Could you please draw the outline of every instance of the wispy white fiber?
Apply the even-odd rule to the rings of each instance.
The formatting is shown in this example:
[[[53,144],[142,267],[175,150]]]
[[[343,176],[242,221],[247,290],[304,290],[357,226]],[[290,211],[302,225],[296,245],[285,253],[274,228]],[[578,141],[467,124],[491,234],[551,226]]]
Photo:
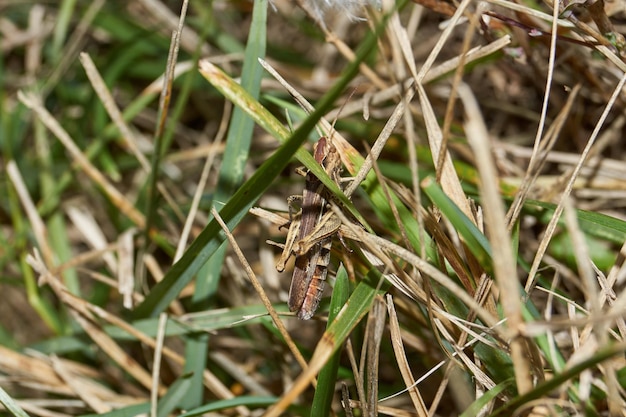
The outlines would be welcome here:
[[[361,9],[367,5],[372,5],[373,7],[380,8],[381,0],[307,0],[308,3],[318,19],[322,21],[324,17],[328,12],[341,13],[347,14],[352,19],[361,20],[358,16]]]

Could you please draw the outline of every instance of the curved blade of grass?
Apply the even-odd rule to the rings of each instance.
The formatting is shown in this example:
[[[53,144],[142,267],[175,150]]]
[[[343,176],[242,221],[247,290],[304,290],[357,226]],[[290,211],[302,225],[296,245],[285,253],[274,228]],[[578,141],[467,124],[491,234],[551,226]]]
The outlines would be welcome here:
[[[18,417],[30,417],[13,399],[13,398],[9,396],[7,392],[0,387],[0,402],[13,416]]]
[[[191,417],[200,415],[211,412],[234,408],[240,406],[245,406],[249,408],[268,406],[272,404],[276,401],[276,397],[245,396],[238,396],[238,397],[230,399],[215,401],[179,415],[179,417]]]
[[[466,409],[459,417],[473,417],[478,415],[487,404],[498,396],[499,394],[513,386],[515,381],[511,378],[497,385],[483,394]]]
[[[348,66],[339,80],[320,101],[318,107],[293,134],[238,190],[220,211],[220,215],[231,230],[238,224],[255,202],[267,189],[271,183],[287,165],[291,157],[296,154],[307,162],[306,166],[315,168],[314,160],[310,155],[299,148],[317,122],[339,96],[357,73],[359,65],[376,46],[377,32],[369,33],[358,50],[355,60]],[[200,268],[213,254],[225,239],[216,220],[212,220],[194,241],[183,256],[151,291],[143,302],[135,311],[136,317],[154,316],[164,310],[169,304],[191,280]],[[227,78],[222,72],[221,78]],[[257,103],[256,108],[263,108]],[[320,178],[324,177],[320,171]],[[304,153],[309,158],[303,157]],[[333,188],[338,188],[334,183]]]
[[[476,227],[445,194],[432,178],[427,178],[422,183],[422,187],[427,195],[431,200],[451,222],[459,233],[465,240],[469,248],[485,269],[490,270],[492,253],[490,245],[485,235],[479,231]],[[603,214],[576,209],[576,214],[582,230],[592,235],[620,245],[626,240],[626,222]],[[527,200],[524,208],[532,211],[534,215],[541,219],[552,218],[556,205],[544,202]],[[521,261],[522,266],[526,265]]]
[[[492,266],[492,251],[488,240],[485,235],[480,232],[473,223],[452,201],[439,186],[431,176],[422,181],[422,188],[426,194],[437,208],[448,218],[458,232],[465,240],[468,247],[480,263],[483,268],[491,270]]]
[[[205,313],[192,315],[184,320],[177,320],[171,317],[168,321],[164,332],[165,337],[182,336],[193,333],[204,332],[208,333],[224,329],[231,329],[239,327],[260,324],[272,326],[272,321],[263,305],[248,305],[230,309],[219,309],[209,310]],[[88,357],[92,352],[89,344],[84,339],[84,333],[78,331],[70,336],[60,336],[30,345],[34,349],[45,354],[65,355],[80,352]],[[130,323],[134,330],[154,339],[157,333],[158,318],[147,318]],[[137,341],[138,337],[115,325],[106,325],[103,329],[106,334],[117,341]],[[289,312],[286,302],[275,306],[276,312],[285,313]]]
[[[383,295],[390,286],[382,277],[378,270],[372,269],[364,280],[359,283],[352,294],[339,313],[337,317],[328,327],[317,346],[309,365],[297,379],[294,383],[292,389],[283,396],[272,409],[268,410],[266,417],[277,416],[291,404],[295,398],[301,394],[347,338],[355,327],[368,312],[376,295]]]
[[[64,330],[63,321],[51,302],[43,296],[32,268],[28,264],[26,260],[26,253],[22,252],[27,245],[26,237],[32,233],[31,226],[27,216],[23,214],[19,197],[15,187],[20,174],[12,157],[8,141],[4,141],[3,146],[3,154],[10,157],[9,162],[6,166],[7,171],[16,173],[12,175],[7,175],[5,179],[6,189],[5,193],[6,203],[10,209],[11,223],[15,232],[12,240],[9,233],[0,240],[0,250],[4,250],[3,246],[9,248],[0,257],[2,264],[15,250],[15,255],[22,273],[24,285],[30,306],[35,310],[44,323],[56,334],[62,334]]]
[[[166,394],[158,400],[156,417],[167,417],[176,409],[188,393],[194,382],[192,378],[193,374],[184,374],[175,381],[168,389]],[[201,374],[201,372],[195,372]]]
[[[208,61],[200,62],[200,72],[209,82],[238,107],[246,111],[249,116],[260,126],[284,144],[292,137],[288,129],[282,124],[262,105],[248,94],[246,90]],[[293,155],[310,171],[323,182],[327,189],[331,191],[356,218],[361,217],[353,205],[337,185],[307,151],[299,148]],[[322,108],[320,100],[317,111],[311,114],[305,121],[309,119]],[[328,109],[327,107],[315,121],[316,123]],[[293,133],[294,136],[302,127],[302,126]],[[306,137],[311,131],[313,127],[308,130]]]
[[[340,356],[339,352],[335,352],[320,371],[315,392],[313,401],[311,407],[311,416],[324,416],[329,415],[336,384],[340,360]],[[349,280],[345,270],[342,266],[338,271],[333,289],[328,319],[329,326],[334,321],[341,309],[347,301],[349,296]]]
[[[146,403],[135,404],[117,409],[111,411],[106,413],[98,414],[92,414],[82,415],[82,417],[133,417],[141,415],[149,415],[150,411],[150,402],[144,402]]]
[[[626,222],[620,219],[612,217],[599,213],[576,209],[576,214],[581,230],[594,236],[611,242],[620,245],[626,241]],[[556,206],[556,204],[533,200],[527,200],[523,208],[535,209],[539,208],[542,212],[540,218],[547,223],[544,219],[548,219],[552,217]]]

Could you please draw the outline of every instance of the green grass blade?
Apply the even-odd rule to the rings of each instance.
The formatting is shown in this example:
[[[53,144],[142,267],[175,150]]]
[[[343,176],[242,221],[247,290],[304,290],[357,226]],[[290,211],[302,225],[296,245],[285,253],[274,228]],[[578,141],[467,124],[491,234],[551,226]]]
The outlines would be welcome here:
[[[340,356],[339,352],[335,352],[320,372],[318,377],[318,381],[311,407],[311,416],[324,416],[329,415],[335,388],[340,361]],[[337,273],[332,295],[328,320],[329,325],[334,321],[337,315],[348,299],[349,295],[349,282],[346,270],[342,266]]]
[[[64,321],[62,316],[50,301],[46,297],[42,296],[37,280],[30,266],[26,261],[26,253],[20,259],[20,267],[23,273],[24,283],[29,303],[46,325],[56,334],[63,334],[64,330]]]
[[[254,122],[241,107],[236,107],[233,112],[226,141],[226,147],[223,158],[218,187],[215,198],[218,202],[229,197],[238,186],[243,176],[253,134]],[[267,0],[255,0],[251,27],[246,48],[241,81],[241,86],[253,99],[258,101],[260,92],[263,69],[259,63],[259,58],[264,58],[266,48]]]
[[[471,251],[480,261],[481,266],[489,272],[493,264],[491,257],[491,249],[490,244],[485,235],[481,233],[478,229],[444,193],[434,181],[426,180],[423,187],[425,192],[431,200],[452,223]],[[504,380],[510,372],[510,361],[508,355],[484,345],[480,344],[476,348],[477,353],[485,363],[493,375],[499,375],[499,381]],[[560,351],[552,352],[546,336],[541,335],[535,338],[537,344],[546,355],[549,361],[554,359],[559,370],[563,367],[564,361]],[[541,316],[529,298],[523,305],[523,312],[524,320],[529,321],[539,320]],[[520,295],[525,295],[524,291],[520,284]]]
[[[387,281],[383,279],[379,271],[373,268],[368,274],[365,279],[360,282],[355,289],[337,317],[328,327],[322,340],[331,340],[334,345],[333,351],[336,351],[339,347],[347,338],[352,330],[369,311],[376,295],[384,295],[390,286]]]
[[[0,387],[0,402],[13,416],[18,417],[29,417],[29,415],[15,402],[11,396],[5,391]]]
[[[491,256],[492,258],[492,252],[489,242],[485,235],[481,233],[471,220],[457,207],[443,191],[433,178],[427,178],[422,183],[422,187],[424,191],[436,207],[445,215],[465,241],[468,247],[483,267],[488,265],[490,270],[492,266]]]
[[[207,404],[185,413],[178,416],[181,417],[192,417],[201,415],[206,413],[229,409],[241,406],[245,406],[249,408],[258,407],[266,407],[276,403],[276,397],[239,396],[235,398],[217,401]]]
[[[620,219],[605,215],[605,214],[576,209],[577,218],[580,225],[581,230],[595,237],[609,241],[616,244],[621,245],[626,241],[626,222]],[[524,208],[536,214],[542,221],[547,223],[553,215],[556,205],[551,203],[534,200],[529,200],[525,203]],[[560,224],[564,220],[560,219]]]
[[[491,417],[514,415],[514,411],[518,409],[525,404],[548,395],[552,391],[562,386],[569,380],[575,377],[587,369],[592,369],[602,362],[610,359],[618,355],[623,355],[626,350],[626,344],[622,343],[616,343],[607,347],[598,350],[593,356],[574,365],[560,373],[554,375],[543,383],[539,384],[532,390],[526,394],[515,397],[500,408],[494,411]]]
[[[229,126],[219,179],[213,202],[218,208],[222,201],[227,201],[242,181],[244,171],[249,155],[249,150],[253,135],[254,121],[239,107],[235,107]],[[251,26],[246,47],[241,83],[242,87],[255,101],[259,99],[263,69],[259,63],[259,58],[265,58],[267,14],[267,0],[255,0]],[[206,365],[209,334],[204,333],[188,338],[185,353],[185,365],[184,372],[192,372],[194,382],[181,404],[183,408],[188,409],[199,406],[202,401],[204,388],[201,369],[205,369]],[[200,270],[198,275],[203,278],[196,280],[195,290],[192,299],[191,311],[200,311],[208,308],[211,296],[216,292],[220,278],[227,246],[222,244],[216,252]]]
[[[472,417],[477,416],[488,403],[497,398],[499,394],[508,389],[514,385],[514,379],[511,378],[497,385],[486,392],[482,395],[467,408],[459,417]]]
[[[260,126],[277,139],[284,144],[291,136],[290,132],[262,105],[256,100],[255,100],[237,83],[218,69],[212,66],[201,67],[201,72],[207,80],[225,96],[240,108],[246,111],[249,116]],[[324,184],[335,196],[358,219],[360,215],[351,202],[339,187],[329,176],[307,151],[303,149],[299,149],[289,157],[294,156],[310,171],[324,183]],[[320,113],[323,115],[331,107],[322,106],[321,100],[318,104],[317,111],[310,115],[309,118],[314,114],[325,108],[327,110]],[[307,131],[307,137],[312,129],[312,128]],[[319,119],[319,117],[315,119],[316,124]]]
[[[157,409],[157,417],[168,417],[181,403],[194,383],[195,383],[192,377],[192,374],[184,374],[170,385],[165,395],[158,400]],[[201,374],[203,372],[197,372]]]
[[[345,88],[358,72],[358,66],[375,47],[377,38],[376,33],[368,33],[357,53],[356,59],[348,66],[339,80],[321,99],[317,108],[279,149],[264,163],[258,169],[247,182],[242,185],[219,213],[231,230],[238,224],[255,202],[267,189],[271,183],[287,165],[290,159],[299,149],[317,122],[332,104],[341,94]],[[144,301],[135,311],[136,317],[144,317],[156,315],[165,309],[177,296],[187,283],[189,283],[200,268],[213,254],[225,239],[221,233],[221,226],[213,219],[190,246],[185,254],[170,270],[160,282],[153,288]]]
[[[302,392],[308,385],[314,377],[326,364],[331,357],[340,347],[356,326],[369,311],[376,295],[383,295],[390,286],[376,269],[372,269],[365,279],[360,282],[335,319],[328,327],[317,346],[308,367],[294,383],[294,387],[291,392],[292,395]],[[284,397],[275,405],[279,410],[289,405]]]
[[[51,52],[54,61],[58,62],[61,58],[61,51],[68,35],[70,24],[72,21],[72,15],[76,5],[76,0],[65,0],[61,2],[61,6],[55,20],[54,33]]]
[[[111,411],[106,413],[98,414],[92,414],[84,415],[81,417],[135,417],[141,415],[149,415],[151,407],[151,404],[148,402],[144,402],[146,403],[135,404],[117,409]]]

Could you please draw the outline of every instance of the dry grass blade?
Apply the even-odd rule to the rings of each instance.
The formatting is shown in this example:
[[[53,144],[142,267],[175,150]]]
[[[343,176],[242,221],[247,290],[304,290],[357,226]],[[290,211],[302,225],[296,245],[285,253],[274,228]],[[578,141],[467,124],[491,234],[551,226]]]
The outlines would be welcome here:
[[[363,379],[367,381],[366,400],[363,411],[365,416],[377,416],[379,412],[378,410],[379,376],[380,348],[383,332],[385,328],[386,316],[385,303],[383,297],[376,297],[372,308],[368,317],[365,339],[363,362],[365,369],[362,369]]]
[[[57,357],[53,356],[51,360],[52,367],[57,374],[73,391],[80,398],[92,409],[97,413],[101,414],[110,411],[112,408],[99,398],[89,389],[89,385],[85,381],[71,373]]]
[[[67,209],[67,214],[69,218],[81,233],[87,245],[98,251],[104,251],[101,255],[102,259],[107,266],[111,273],[117,273],[119,269],[117,260],[111,252],[104,250],[110,246],[103,231],[90,211],[85,207],[77,207],[73,205],[69,205]]]
[[[194,51],[200,45],[203,54],[209,54],[210,48],[192,28],[181,25],[185,21],[180,19],[184,13],[177,15],[163,2],[156,0],[140,0],[131,8],[131,12],[134,13],[136,18],[141,19],[148,19],[153,27],[157,28],[162,31],[168,36],[173,32],[177,31],[180,38],[179,44],[187,51]],[[189,1],[183,1],[183,10],[186,10],[186,5]],[[142,5],[139,7],[135,6]]]
[[[0,2],[0,172],[6,173],[0,208],[0,287],[0,402],[41,416],[102,415],[374,415],[622,415],[625,404],[626,256],[625,40],[621,2],[578,0],[571,4],[418,0],[357,1],[305,0],[217,1],[206,7],[187,1],[142,0],[134,2]],[[306,277],[327,278],[323,292],[317,280],[301,300],[320,300],[315,319],[303,322],[286,313],[292,255],[301,256],[322,245],[325,249],[298,266]],[[303,180],[292,173],[299,162],[313,174],[306,180],[321,205],[315,216],[294,217],[282,252],[264,242],[284,240],[288,196],[302,193]],[[315,123],[337,150],[311,156]],[[390,336],[385,337],[385,292]]]
[[[387,258],[385,252],[401,258],[451,291],[468,306],[478,312],[478,316],[491,327],[495,327],[497,320],[461,288],[446,275],[420,257],[404,248],[377,236],[367,233],[347,219],[340,211],[336,211],[337,216],[341,218],[343,223],[339,231],[344,237],[365,244],[365,248],[369,254],[378,259],[376,265],[390,265],[390,261],[386,263],[379,258]],[[384,276],[395,286],[410,297],[416,299],[423,298],[411,286],[397,280],[397,276],[392,274]],[[286,219],[278,215],[259,208],[252,208],[251,213],[279,224],[284,224]]]
[[[134,359],[111,338],[97,326],[90,322],[90,320],[84,317],[79,312],[73,311],[74,317],[92,340],[101,348],[103,352],[110,356],[112,360],[121,366],[143,386],[149,389],[152,384],[152,379],[149,373],[144,370]],[[165,394],[166,388],[159,384],[157,391],[160,395]]]
[[[474,97],[465,85],[460,85],[459,90],[459,95],[464,105],[467,116],[465,127],[469,142],[477,159],[481,181],[481,192],[486,221],[489,226],[488,234],[493,250],[494,270],[495,278],[500,290],[500,296],[510,333],[505,335],[506,339],[511,339],[511,354],[515,369],[517,386],[520,393],[524,393],[532,389],[532,379],[528,360],[530,356],[525,343],[521,336],[523,322],[521,300],[516,273],[516,263],[513,257],[513,251],[507,225],[504,206],[499,193],[496,169],[491,155],[491,147],[487,140],[489,136],[479,109]]]
[[[109,115],[121,133],[125,143],[140,163],[143,169],[147,172],[151,169],[148,161],[139,148],[139,138],[131,130],[126,122],[124,121],[122,113],[117,106],[113,97],[97,69],[93,61],[89,55],[85,53],[80,53],[80,59],[89,78],[94,90],[98,95],[103,105],[106,109]]]
[[[293,386],[286,392],[276,404],[267,411],[264,417],[273,417],[280,416],[290,404],[294,403],[296,398],[303,392],[306,387],[314,381],[315,377],[331,355],[334,349],[334,342],[327,339],[322,339],[317,346],[313,356],[308,365],[294,382]]]
[[[334,145],[338,148],[343,164],[352,175],[357,171],[352,161],[359,155],[357,150],[338,132],[334,128],[324,117],[319,122],[327,137],[332,137]],[[314,107],[292,86],[270,65],[265,60],[260,60],[261,65],[289,92],[300,106],[308,113],[314,112]],[[346,194],[349,198],[351,193],[346,189]]]
[[[404,91],[414,90],[415,78],[410,78],[401,84],[396,84],[386,89],[376,92],[361,99],[356,98],[347,103],[341,108],[341,112],[345,117],[363,111],[364,107],[380,104],[390,99],[401,96]],[[511,43],[511,38],[508,36],[504,36],[485,45],[477,46],[469,50],[464,56],[464,62],[468,64],[492,55],[496,52],[501,50]],[[428,71],[422,80],[422,84],[428,84],[450,72],[457,68],[463,59],[460,55],[439,63]],[[338,116],[339,108],[328,113],[327,119],[333,120]]]
[[[244,268],[252,284],[259,295],[268,312],[285,340],[291,352],[297,360],[302,368],[302,369],[306,369],[308,365],[302,356],[288,332],[282,321],[278,315],[265,291],[245,258],[232,234],[215,209],[213,209],[212,214],[220,224],[233,248]]]
[[[167,322],[167,314],[163,313],[159,316],[158,330],[157,333],[153,365],[152,382],[150,399],[151,405],[151,417],[157,417],[159,392],[159,386],[163,346],[165,335],[165,329]]]
[[[536,181],[549,155],[553,153],[553,148],[566,121],[570,115],[573,105],[581,87],[579,85],[574,88],[569,96],[566,104],[556,119],[554,124],[550,126],[544,138],[540,142],[540,155],[533,150],[529,157],[529,166],[525,173],[525,175],[521,182],[519,190],[507,214],[510,229],[517,220],[529,191]]]
[[[48,238],[47,229],[30,196],[15,161],[8,161],[6,168],[9,177],[18,194],[20,200],[25,210],[29,220],[32,225],[34,234],[39,247],[41,250],[44,258],[47,265],[54,266],[54,258],[53,251],[48,242]]]
[[[446,193],[459,208],[472,220],[473,216],[457,175],[452,166],[452,159],[443,143],[444,136],[435,116],[432,106],[422,85],[424,77],[427,71],[430,70],[435,59],[439,54],[453,29],[470,3],[470,0],[464,0],[459,5],[455,13],[450,20],[448,27],[445,29],[422,68],[415,78],[418,93],[424,115],[425,122],[428,132],[428,142],[433,156],[433,160],[440,161],[437,165],[438,170],[437,175],[440,180],[443,188]],[[460,64],[465,61],[461,57]]]
[[[24,378],[29,379],[31,384],[39,384],[44,387],[50,392],[67,393],[72,391],[51,366],[50,362],[41,357],[30,357],[26,355],[18,353],[6,347],[0,346],[0,367],[6,372],[12,370],[14,374],[19,375]]]
[[[588,140],[586,145],[561,195],[559,203],[547,227],[546,233],[541,242],[540,247],[534,260],[525,285],[526,292],[530,292],[538,269],[542,258],[549,242],[552,237],[557,225],[557,223],[563,211],[563,204],[570,194],[576,179],[587,159],[587,156],[591,150],[605,121],[609,114],[613,105],[621,93],[626,82],[626,75],[623,75],[613,92],[612,96],[604,109],[602,114],[597,122],[591,135]]]
[[[210,172],[217,154],[217,148],[219,148],[226,134],[228,126],[228,121],[231,114],[232,107],[228,102],[225,106],[224,116],[221,121],[219,130],[214,141],[210,151],[207,156],[197,187],[192,200],[190,210],[181,233],[174,260],[180,259],[186,247],[188,239],[201,199],[209,177]]]
[[[432,106],[424,89],[421,84],[417,84],[417,89],[421,105],[428,134],[429,144],[434,160],[439,160],[439,156],[441,152],[447,153],[441,165],[441,172],[437,173],[443,188],[446,193],[452,200],[464,213],[468,218],[472,219],[473,215],[470,206],[462,189],[460,181],[457,174],[453,168],[452,159],[446,149],[442,148],[443,134],[439,125]]]
[[[491,315],[470,296],[447,276],[435,267],[417,255],[393,243],[374,235],[368,234],[343,219],[347,230],[344,236],[364,243],[368,251],[377,256],[381,254],[381,250],[399,257],[406,261],[421,272],[429,276],[455,294],[457,298],[476,311],[481,318],[490,326],[494,326],[496,321]],[[417,295],[413,293],[413,298]]]
[[[436,321],[435,323],[438,329],[445,340],[450,343],[456,355],[454,357],[458,359],[463,365],[472,370],[473,376],[478,379],[479,384],[487,390],[494,388],[496,384],[480,367],[473,359],[469,357],[467,353],[462,350],[454,338],[440,321]]]
[[[123,304],[125,308],[129,309],[133,308],[135,282],[134,275],[134,235],[136,231],[130,228],[129,230],[121,234],[118,240],[118,249],[117,253],[119,261],[117,266],[118,290],[123,298]]]
[[[379,415],[385,415],[397,417],[414,417],[418,414],[405,410],[399,409],[393,407],[379,406],[378,409]],[[362,409],[364,404],[358,401],[351,400],[347,402],[351,409]]]
[[[403,379],[413,402],[413,405],[416,410],[419,417],[424,417],[428,416],[428,411],[423,399],[417,387],[411,371],[409,361],[407,360],[406,353],[402,345],[402,341],[401,332],[395,307],[391,295],[387,295],[387,305],[390,322],[389,326],[391,335],[392,344]]]
[[[40,98],[32,93],[26,93],[20,91],[17,96],[26,106],[34,111],[42,122],[59,140],[68,151],[79,166],[95,183],[103,189],[117,208],[139,227],[145,227],[145,218],[122,193],[115,188],[96,167],[92,165],[88,159],[75,143],[67,132],[51,114],[44,108]]]

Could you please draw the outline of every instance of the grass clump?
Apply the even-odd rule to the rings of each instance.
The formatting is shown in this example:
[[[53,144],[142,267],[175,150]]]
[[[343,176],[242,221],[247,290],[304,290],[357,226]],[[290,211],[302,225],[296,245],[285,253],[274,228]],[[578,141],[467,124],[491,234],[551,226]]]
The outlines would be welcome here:
[[[4,301],[0,315],[0,401],[10,415],[262,415],[507,415],[531,413],[613,415],[624,409],[624,215],[623,85],[626,81],[620,11],[594,5],[553,10],[545,5],[491,0],[485,3],[373,2],[366,8],[320,7],[320,2],[258,1],[169,2],[147,1],[124,3],[107,2],[9,3],[1,6],[0,127],[3,178],[1,266]],[[290,275],[274,269],[280,251],[265,241],[285,241],[289,195],[303,194],[304,180],[294,173],[300,164],[321,180],[333,222],[328,288],[312,321],[299,321],[286,307]],[[330,139],[341,156],[344,179],[337,184],[311,156],[312,145],[322,134]]]

